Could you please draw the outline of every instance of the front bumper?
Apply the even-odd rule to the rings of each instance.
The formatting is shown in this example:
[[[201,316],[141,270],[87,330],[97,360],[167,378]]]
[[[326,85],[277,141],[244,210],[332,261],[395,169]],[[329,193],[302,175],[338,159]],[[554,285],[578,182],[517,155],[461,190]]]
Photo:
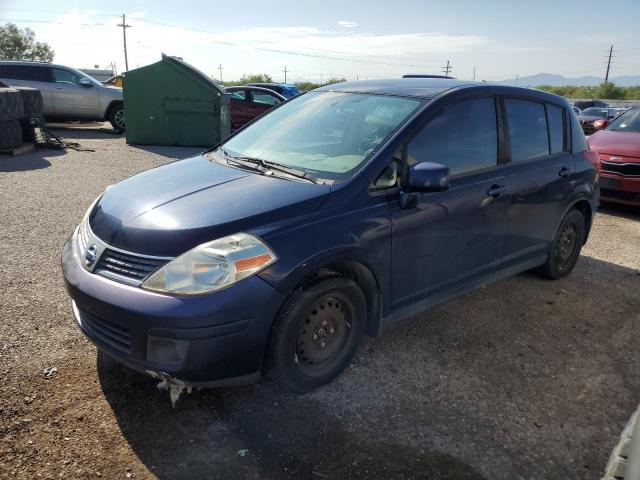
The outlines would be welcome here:
[[[601,200],[637,206],[640,206],[640,177],[631,177],[604,172],[600,172],[600,184]]]
[[[187,385],[204,386],[232,383],[236,380],[251,381],[259,376],[271,325],[284,298],[282,294],[257,276],[245,279],[230,287],[210,295],[183,297],[163,295],[113,281],[85,270],[76,251],[74,234],[64,246],[62,254],[62,266],[67,290],[72,299],[76,323],[91,341],[110,356],[136,370],[165,374]]]

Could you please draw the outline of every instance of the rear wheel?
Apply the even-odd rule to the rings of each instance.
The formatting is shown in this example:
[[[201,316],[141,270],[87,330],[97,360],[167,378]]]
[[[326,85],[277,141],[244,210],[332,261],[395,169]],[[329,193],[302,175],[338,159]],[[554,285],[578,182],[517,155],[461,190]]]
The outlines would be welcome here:
[[[114,129],[118,131],[124,131],[126,126],[125,122],[124,109],[124,104],[117,104],[110,109],[110,110],[108,119]]]
[[[273,328],[267,356],[267,372],[273,377],[287,390],[298,392],[305,392],[327,383],[341,373],[351,360],[364,334],[366,317],[366,302],[362,292],[356,283],[343,277],[322,275],[309,282],[292,294],[286,303]]]
[[[567,275],[571,272],[578,260],[585,237],[585,220],[583,214],[577,210],[571,210],[564,218],[559,226],[553,241],[549,255],[545,264],[541,266],[540,270],[543,275],[550,279],[558,279]]]

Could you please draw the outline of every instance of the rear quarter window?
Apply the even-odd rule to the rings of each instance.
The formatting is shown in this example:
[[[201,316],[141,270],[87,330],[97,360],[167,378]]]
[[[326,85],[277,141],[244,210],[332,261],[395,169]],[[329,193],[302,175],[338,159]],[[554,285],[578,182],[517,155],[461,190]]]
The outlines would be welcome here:
[[[10,79],[28,81],[49,82],[51,77],[49,67],[36,65],[0,65],[0,77]]]
[[[564,109],[554,105],[547,104],[547,120],[549,128],[550,152],[552,154],[564,152],[565,125],[564,114]]]
[[[527,100],[506,98],[504,101],[507,118],[508,128],[511,150],[511,162],[520,162],[544,156],[549,155],[549,138],[544,104]]]

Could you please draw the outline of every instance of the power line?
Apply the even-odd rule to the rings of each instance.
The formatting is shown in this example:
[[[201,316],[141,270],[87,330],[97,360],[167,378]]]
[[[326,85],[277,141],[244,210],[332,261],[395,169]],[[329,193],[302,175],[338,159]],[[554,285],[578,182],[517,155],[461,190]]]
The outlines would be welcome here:
[[[383,61],[368,60],[361,58],[345,58],[328,55],[324,55],[305,52],[298,52],[287,50],[273,48],[261,47],[253,45],[247,45],[231,42],[219,40],[210,40],[212,43],[239,48],[244,48],[288,55],[300,56],[304,57],[365,64],[390,66],[410,68],[435,68],[435,65],[404,63],[387,62]],[[136,18],[137,21],[173,28],[179,28],[184,30],[215,35],[216,33],[206,30],[182,26],[148,19]],[[40,23],[59,24],[64,22],[55,21],[15,19],[17,20],[1,20],[4,21],[12,21],[18,23]],[[352,52],[346,52],[330,51],[342,55],[360,57],[372,55],[365,55]],[[107,24],[99,23],[82,23],[83,26],[104,26]],[[59,12],[49,11],[52,13],[69,13],[67,12]],[[318,49],[313,49],[316,50],[323,51]]]

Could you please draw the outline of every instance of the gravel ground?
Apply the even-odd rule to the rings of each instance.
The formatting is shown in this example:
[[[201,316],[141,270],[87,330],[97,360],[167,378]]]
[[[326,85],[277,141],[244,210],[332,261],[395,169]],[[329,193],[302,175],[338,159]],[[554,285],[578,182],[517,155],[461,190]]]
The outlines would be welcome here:
[[[183,397],[172,410],[167,393],[156,390],[156,382],[104,358],[75,328],[59,265],[59,250],[90,203],[106,186],[132,174],[199,151],[185,148],[133,147],[98,126],[57,131],[96,152],[36,152],[13,158],[0,156],[0,319],[0,478],[265,478],[339,479],[343,478],[456,479],[600,479],[611,448],[640,397],[640,210],[607,207],[598,214],[592,234],[575,271],[566,279],[551,283],[528,273],[494,284],[429,311],[381,337],[366,340],[351,367],[334,383],[313,393],[300,396],[280,393],[270,381],[242,388],[197,391]],[[42,371],[49,366],[58,369],[47,379]]]

